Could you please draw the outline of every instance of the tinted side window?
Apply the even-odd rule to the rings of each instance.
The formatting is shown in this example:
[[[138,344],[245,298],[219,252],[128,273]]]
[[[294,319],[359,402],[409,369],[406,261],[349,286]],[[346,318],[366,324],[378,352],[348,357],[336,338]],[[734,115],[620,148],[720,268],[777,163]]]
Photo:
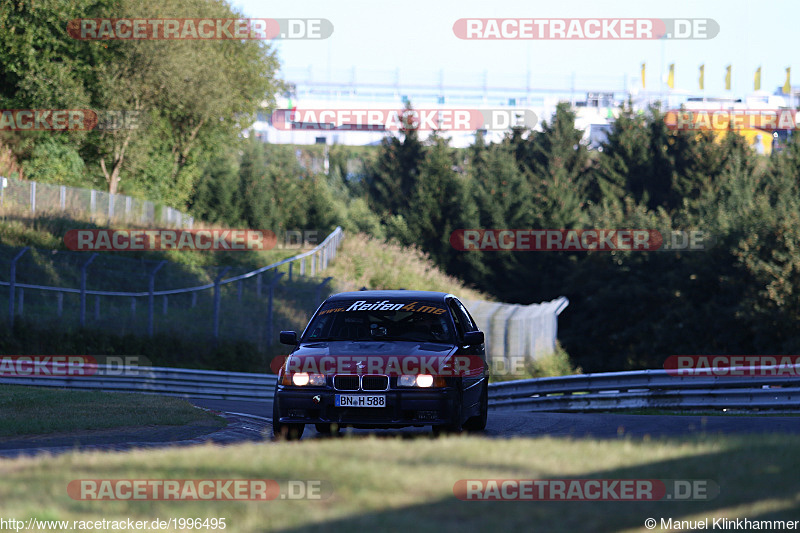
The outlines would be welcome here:
[[[448,305],[453,319],[455,323],[459,338],[462,337],[465,331],[465,324],[464,319],[459,310],[454,300],[448,300]]]
[[[459,300],[454,300],[460,315],[466,331],[476,331],[478,330],[477,326],[469,313],[463,304]]]

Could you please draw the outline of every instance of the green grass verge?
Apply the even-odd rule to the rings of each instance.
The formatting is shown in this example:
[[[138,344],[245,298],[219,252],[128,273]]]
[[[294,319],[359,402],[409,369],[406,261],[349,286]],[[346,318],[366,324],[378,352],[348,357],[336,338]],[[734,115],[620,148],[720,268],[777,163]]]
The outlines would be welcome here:
[[[384,243],[359,234],[348,234],[339,253],[329,269],[313,278],[299,277],[299,266],[295,265],[290,283],[287,265],[279,270],[285,274],[274,290],[273,329],[271,338],[267,329],[266,310],[267,287],[273,272],[263,275],[261,296],[257,295],[257,279],[253,278],[221,287],[220,342],[212,342],[213,291],[157,297],[154,303],[154,338],[147,337],[148,303],[147,298],[88,297],[85,328],[79,325],[80,298],[75,294],[62,295],[63,316],[57,314],[59,302],[57,293],[32,290],[24,290],[24,311],[11,331],[6,324],[0,324],[0,353],[15,354],[141,355],[156,365],[252,372],[265,372],[273,356],[286,354],[286,347],[277,343],[278,330],[303,330],[319,303],[316,289],[324,276],[334,276],[333,283],[326,285],[319,295],[322,300],[331,293],[362,288],[405,288],[451,292],[467,299],[485,299],[484,295],[468,289],[456,279],[445,275],[421,252]],[[158,273],[156,290],[195,286],[210,283],[219,271],[213,259],[228,258],[220,263],[239,261],[227,275],[239,274],[301,252],[296,250],[281,249],[249,255],[207,255],[197,252],[150,254],[142,258],[170,260]],[[44,248],[28,252],[18,264],[17,282],[72,287],[80,286],[80,265],[85,256],[75,253],[53,253]],[[56,238],[71,228],[90,225],[62,218],[44,216],[33,220],[15,220],[6,224],[0,218],[0,244],[0,262],[10,260],[19,250],[6,244],[41,246],[63,244]],[[147,285],[146,268],[126,254],[100,254],[92,264],[86,288],[93,290],[146,291]],[[0,307],[8,309],[8,293],[0,291]]]
[[[448,292],[466,300],[493,300],[489,296],[466,286],[458,279],[443,273],[420,249],[403,247],[376,239],[363,234],[348,234],[343,241],[336,258],[329,269],[325,271],[325,276],[333,276],[338,290],[358,290],[363,287],[370,289],[400,289]]]
[[[153,229],[136,223],[110,222],[100,217],[90,219],[83,213],[37,212],[34,217],[24,209],[8,205],[0,209],[0,242],[3,246],[18,248],[24,246],[29,246],[43,250],[67,250],[63,239],[67,232],[74,229]],[[116,253],[100,252],[101,257],[132,259],[166,260],[180,270],[176,275],[209,279],[203,268],[221,266],[241,267],[243,269],[255,269],[295,255],[310,248],[298,249],[277,246],[269,250],[242,251],[133,251]],[[47,257],[37,257],[34,264],[44,267],[48,265]],[[219,227],[199,224],[194,228]],[[76,255],[84,255],[87,259],[90,254],[83,252]],[[40,276],[49,272],[45,269],[43,273],[37,272]],[[43,284],[47,279],[39,279]]]
[[[519,367],[507,368],[498,365],[494,372],[490,376],[490,382],[501,382],[506,381],[572,375],[582,373],[582,369],[574,365],[569,356],[558,341],[556,347],[556,351],[552,354],[533,359],[526,359]]]
[[[194,407],[183,399],[151,395],[82,391],[3,385],[0,389],[0,437],[10,437],[139,426],[162,426],[185,425],[193,422],[212,421],[219,427],[224,426],[224,420]]]
[[[576,532],[644,531],[644,519],[700,520],[709,517],[746,518],[753,520],[798,520],[800,482],[793,473],[800,469],[795,436],[702,437],[687,440],[491,439],[477,437],[400,439],[374,437],[312,440],[297,443],[247,444],[226,447],[206,446],[109,454],[84,453],[34,459],[24,458],[0,461],[0,516],[22,520],[30,518],[69,520],[147,520],[181,517],[226,518],[227,530],[239,532],[284,531],[409,531],[420,532],[517,531]],[[495,502],[461,501],[454,497],[453,486],[458,480],[475,478],[556,479],[710,479],[720,487],[719,497],[705,501],[608,502]],[[250,502],[210,501],[75,501],[66,494],[69,481],[78,479],[226,479],[323,480],[332,483],[332,497],[321,500]]]

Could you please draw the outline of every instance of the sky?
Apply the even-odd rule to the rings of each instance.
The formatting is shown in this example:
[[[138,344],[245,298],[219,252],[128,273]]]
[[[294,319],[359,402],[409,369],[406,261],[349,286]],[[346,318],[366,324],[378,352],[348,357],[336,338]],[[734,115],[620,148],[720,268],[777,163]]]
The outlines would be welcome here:
[[[271,2],[263,0],[230,0],[232,6],[250,18],[325,18],[333,23],[333,36],[323,40],[273,40],[286,79],[311,73],[314,80],[350,81],[355,67],[356,81],[392,82],[398,69],[402,80],[439,82],[441,74],[445,84],[480,84],[486,75],[491,85],[524,85],[528,71],[532,87],[567,89],[573,84],[601,88],[622,88],[627,75],[630,84],[639,84],[641,64],[646,63],[647,90],[665,89],[667,65],[675,63],[675,90],[701,94],[698,87],[698,67],[705,63],[705,94],[709,96],[743,96],[753,91],[754,70],[762,67],[761,88],[771,93],[785,82],[785,67],[793,66],[793,85],[800,85],[800,47],[798,43],[800,4],[797,0],[746,2],[738,0],[673,0],[669,2],[644,0],[572,0],[568,2],[459,0],[455,1],[415,0],[396,2],[377,0],[296,0],[289,2]],[[711,18],[721,27],[717,37],[705,40],[592,41],[540,40],[463,40],[456,37],[452,26],[458,18]],[[732,64],[732,92],[724,91],[725,66]]]

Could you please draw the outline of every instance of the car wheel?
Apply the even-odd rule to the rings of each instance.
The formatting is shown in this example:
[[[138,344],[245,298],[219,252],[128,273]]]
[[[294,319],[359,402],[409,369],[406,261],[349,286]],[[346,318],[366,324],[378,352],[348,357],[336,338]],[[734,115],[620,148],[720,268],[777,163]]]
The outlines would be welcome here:
[[[305,424],[291,423],[278,423],[279,418],[277,406],[277,401],[273,400],[273,440],[299,440],[302,436],[305,428]]]
[[[472,417],[465,421],[463,425],[464,429],[471,431],[483,431],[487,425],[488,413],[488,382],[486,382],[481,394],[480,405],[480,415]]]
[[[463,428],[461,421],[463,405],[463,394],[461,400],[455,410],[456,410],[454,420],[456,421],[442,425],[436,425],[432,426],[432,431],[434,438],[444,434],[459,434],[462,432]]]
[[[432,433],[434,437],[438,437],[442,435],[456,435],[462,433],[463,429],[463,425],[449,424],[443,425],[436,425],[432,426]]]
[[[315,424],[316,431],[322,435],[333,435],[338,434],[340,428],[338,424],[331,424],[323,423],[321,424]]]

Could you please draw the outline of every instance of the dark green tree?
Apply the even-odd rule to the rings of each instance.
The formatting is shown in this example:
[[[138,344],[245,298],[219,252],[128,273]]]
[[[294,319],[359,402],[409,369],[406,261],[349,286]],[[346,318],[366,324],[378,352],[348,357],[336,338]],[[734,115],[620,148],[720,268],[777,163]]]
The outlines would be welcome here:
[[[412,122],[413,107],[409,103],[401,114],[402,127],[400,132],[402,139],[392,136],[387,138],[382,142],[377,160],[366,172],[365,181],[367,200],[372,210],[385,218],[395,215],[404,216],[411,208],[410,200],[416,188],[419,177],[419,169],[424,157],[424,147]]]

